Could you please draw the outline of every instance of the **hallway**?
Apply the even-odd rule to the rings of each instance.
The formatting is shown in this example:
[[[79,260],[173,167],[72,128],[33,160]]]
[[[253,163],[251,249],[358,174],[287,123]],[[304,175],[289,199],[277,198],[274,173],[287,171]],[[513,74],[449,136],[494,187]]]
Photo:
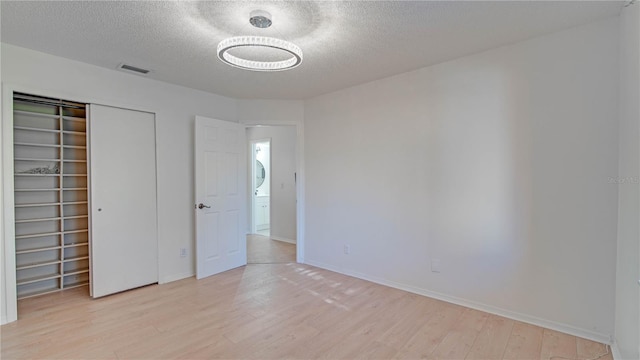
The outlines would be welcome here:
[[[266,236],[250,234],[251,235],[247,235],[247,264],[265,264],[288,263],[295,263],[296,259],[296,245],[280,241],[273,240]]]

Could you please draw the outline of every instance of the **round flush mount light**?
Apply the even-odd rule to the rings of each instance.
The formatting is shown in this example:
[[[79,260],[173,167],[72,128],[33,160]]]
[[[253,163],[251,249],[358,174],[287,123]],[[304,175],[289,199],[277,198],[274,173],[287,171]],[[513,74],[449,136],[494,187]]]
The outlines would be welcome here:
[[[224,62],[228,64],[239,68],[257,71],[274,71],[291,69],[299,65],[302,61],[302,52],[300,48],[293,43],[280,39],[270,37],[252,36],[239,36],[225,39],[219,43],[217,49],[218,57]],[[285,60],[277,61],[262,61],[242,58],[237,56],[231,55],[228,51],[234,48],[239,48],[241,47],[257,47],[272,48],[286,52],[293,56]]]
[[[243,69],[257,71],[280,71],[294,68],[301,64],[303,58],[302,51],[298,46],[288,41],[272,37],[258,36],[237,36],[222,40],[217,47],[217,55],[220,60],[232,66]],[[238,48],[268,48],[282,51],[288,53],[289,57],[285,60],[273,61],[263,61],[255,59],[244,58],[230,54],[229,51]],[[263,29],[272,25],[271,15],[267,11],[257,10],[251,12],[249,21],[254,27]]]

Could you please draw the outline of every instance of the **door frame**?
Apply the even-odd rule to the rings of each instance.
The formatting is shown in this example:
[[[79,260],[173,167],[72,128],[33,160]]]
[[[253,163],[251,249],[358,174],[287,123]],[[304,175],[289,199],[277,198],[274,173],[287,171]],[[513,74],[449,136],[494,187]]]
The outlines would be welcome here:
[[[257,158],[255,150],[256,144],[261,143],[268,142],[270,146],[269,147],[269,169],[271,169],[271,165],[272,161],[271,156],[271,138],[264,138],[262,139],[252,140],[248,139],[249,143],[249,150],[251,154],[250,165],[250,171],[249,171],[251,178],[250,190],[251,192],[251,205],[249,210],[250,224],[250,230],[253,234],[257,234],[257,228],[255,207],[257,201],[257,197],[255,193],[256,186],[256,175],[255,173],[256,169],[255,165]],[[271,208],[271,196],[273,188],[271,181],[271,171],[269,171],[269,208],[269,212]]]
[[[14,195],[13,138],[13,96],[15,92],[45,97],[64,99],[81,103],[102,105],[152,113],[157,115],[155,111],[132,104],[119,101],[107,101],[103,99],[87,96],[85,92],[68,92],[20,85],[13,83],[2,83],[1,113],[2,117],[0,125],[0,137],[2,141],[0,148],[0,205],[0,308],[5,309],[6,313],[0,319],[2,325],[18,320],[15,259],[15,229],[14,225],[15,217],[14,207],[15,203]],[[156,156],[156,177],[158,165]],[[156,231],[159,232],[158,221]],[[160,269],[158,264],[158,272],[160,275]]]
[[[302,119],[299,121],[280,121],[258,120],[240,120],[240,123],[245,125],[246,128],[251,127],[256,127],[271,126],[275,127],[282,126],[293,126],[296,130],[296,149],[295,153],[296,159],[296,179],[295,183],[296,191],[296,263],[304,263],[305,245],[305,174],[304,151],[304,123]],[[251,183],[247,181],[248,191],[251,191]]]

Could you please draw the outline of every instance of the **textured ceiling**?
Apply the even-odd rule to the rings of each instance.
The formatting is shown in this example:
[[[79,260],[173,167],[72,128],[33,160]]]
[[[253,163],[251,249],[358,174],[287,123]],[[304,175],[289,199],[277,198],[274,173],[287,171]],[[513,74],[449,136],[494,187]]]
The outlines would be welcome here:
[[[45,2],[1,1],[1,35],[4,42],[112,69],[123,63],[154,70],[148,77],[235,98],[303,99],[474,53],[619,14],[623,1],[541,1],[537,2],[473,1],[468,2],[454,1],[431,2],[423,1],[271,1],[131,2],[111,1]],[[246,34],[280,37],[298,44],[304,51],[304,62],[291,71],[268,73],[246,71],[223,64],[216,56],[216,44],[225,37]],[[256,9],[268,10],[273,16],[273,27],[266,29],[255,29],[248,24],[249,13]]]

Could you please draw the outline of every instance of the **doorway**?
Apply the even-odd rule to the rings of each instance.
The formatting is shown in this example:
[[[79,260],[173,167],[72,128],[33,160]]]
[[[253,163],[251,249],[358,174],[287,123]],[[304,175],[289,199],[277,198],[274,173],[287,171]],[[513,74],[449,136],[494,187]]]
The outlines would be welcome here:
[[[247,263],[272,263],[295,262],[298,249],[297,242],[297,195],[298,189],[297,182],[298,160],[297,151],[298,135],[297,126],[279,125],[277,126],[249,126],[246,131],[248,142],[247,149],[249,153],[247,159],[249,163],[247,169],[249,173],[247,184],[249,197],[248,206],[249,211],[247,233]]]
[[[261,139],[263,140],[251,141],[252,147],[251,152],[254,158],[251,162],[252,170],[252,174],[251,178],[253,182],[252,187],[252,231],[254,234],[261,235],[266,237],[270,237],[270,217],[271,171],[271,139]]]

